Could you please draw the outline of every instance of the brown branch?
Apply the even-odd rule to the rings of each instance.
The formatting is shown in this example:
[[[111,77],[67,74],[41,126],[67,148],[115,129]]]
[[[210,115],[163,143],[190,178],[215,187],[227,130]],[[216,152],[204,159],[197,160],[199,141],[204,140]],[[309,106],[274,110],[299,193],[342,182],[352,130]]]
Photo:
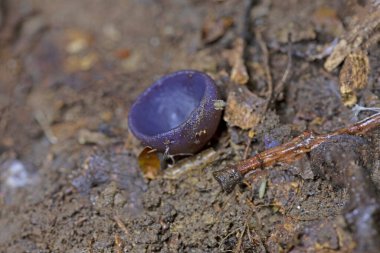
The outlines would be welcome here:
[[[228,167],[224,169],[214,172],[214,176],[221,186],[223,190],[228,193],[232,191],[236,185],[240,183],[246,174],[260,168],[264,168],[279,163],[290,163],[295,161],[321,144],[328,141],[333,137],[346,134],[351,135],[361,135],[377,127],[380,127],[380,113],[377,113],[348,127],[339,129],[331,133],[319,135],[311,131],[306,131],[289,142],[273,148],[264,151],[246,160],[244,160],[232,167]]]

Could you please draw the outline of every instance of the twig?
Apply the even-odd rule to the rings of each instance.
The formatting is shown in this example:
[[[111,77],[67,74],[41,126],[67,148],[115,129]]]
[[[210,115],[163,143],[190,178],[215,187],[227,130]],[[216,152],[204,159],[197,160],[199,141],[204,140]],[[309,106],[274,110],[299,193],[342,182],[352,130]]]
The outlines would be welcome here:
[[[274,87],[273,89],[273,82],[269,64],[269,54],[267,46],[264,41],[262,37],[261,31],[257,30],[255,32],[255,36],[258,43],[263,54],[263,62],[265,73],[265,74],[267,81],[268,89],[267,87],[266,101],[265,105],[263,109],[263,116],[261,121],[263,121],[265,117],[265,114],[268,109],[272,99]]]
[[[130,234],[124,223],[122,221],[119,216],[115,215],[114,218],[115,221],[119,228],[124,232],[128,239],[129,236],[130,238]]]
[[[276,85],[274,93],[274,99],[277,100],[282,92],[283,92],[286,83],[289,78],[291,72],[292,66],[292,36],[290,32],[288,35],[288,48],[287,57],[288,57],[287,61],[287,65],[283,75],[279,83]]]
[[[249,159],[239,162],[237,165],[214,172],[214,176],[221,186],[224,191],[228,193],[232,191],[236,185],[240,183],[246,174],[259,168],[262,168],[270,166],[280,162],[283,163],[290,163],[295,161],[321,144],[327,142],[333,137],[346,134],[351,135],[360,135],[380,126],[380,112],[373,115],[348,127],[339,129],[331,133],[319,135],[311,131],[306,131],[289,142],[262,152]]]
[[[258,42],[263,53],[263,58],[266,79],[267,79],[268,88],[267,93],[265,104],[262,110],[260,122],[264,121],[266,116],[266,112],[267,112],[271,103],[275,100],[277,100],[284,89],[286,82],[290,76],[292,65],[292,50],[291,33],[288,34],[288,60],[286,68],[282,77],[279,83],[278,83],[274,89],[273,81],[269,64],[269,54],[268,49],[263,39],[260,31],[256,30],[255,35]],[[244,154],[243,159],[246,159],[248,155],[249,149],[251,142],[251,138],[249,138],[247,142]],[[250,131],[253,131],[254,125]]]
[[[119,235],[115,234],[114,245],[114,249],[116,253],[121,253],[123,252],[122,247],[123,249],[123,244],[121,239]]]
[[[260,32],[257,28],[255,31],[255,36],[263,54],[263,63],[268,86],[267,91],[266,99],[264,107],[262,109],[260,122],[257,123],[259,123],[264,121],[265,120],[265,116],[271,102],[273,95],[273,82],[269,65],[269,54],[268,49],[262,37],[261,30]],[[248,137],[248,139],[244,153],[243,159],[247,158],[252,139]],[[252,126],[253,127],[249,130],[252,131],[257,126]]]
[[[355,118],[356,117],[358,116],[360,112],[364,111],[368,111],[380,113],[380,108],[378,107],[367,107],[361,106],[357,104],[352,108],[353,113],[354,113]]]
[[[222,247],[224,242],[225,242],[225,240],[233,234],[237,232],[237,231],[241,229],[241,227],[238,227],[238,228],[234,230],[229,233],[223,238],[222,239],[220,243],[219,244],[218,250],[221,250]]]
[[[255,235],[256,238],[257,236],[257,239],[256,239],[259,243],[260,249],[261,247],[261,252],[262,252],[266,253],[267,251],[262,240],[258,234],[255,230],[254,228],[250,228],[254,231]],[[249,226],[248,227],[248,222],[247,224],[247,234],[250,241],[252,244],[252,237]]]
[[[247,227],[247,223],[245,223],[242,229],[241,234],[239,237],[238,242],[233,252],[235,253],[239,253],[241,250],[242,243],[243,241],[243,237],[245,233]]]

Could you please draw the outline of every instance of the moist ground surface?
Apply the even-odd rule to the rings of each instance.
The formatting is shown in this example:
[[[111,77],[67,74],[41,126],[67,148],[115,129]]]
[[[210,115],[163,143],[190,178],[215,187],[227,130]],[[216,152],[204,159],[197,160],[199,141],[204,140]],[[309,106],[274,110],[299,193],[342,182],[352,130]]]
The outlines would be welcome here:
[[[118,0],[46,1],[0,0],[0,252],[306,252],[351,252],[356,247],[366,252],[361,240],[343,219],[350,194],[340,172],[329,174],[326,170],[333,168],[344,169],[337,166],[331,158],[358,161],[356,153],[348,152],[345,156],[323,154],[316,173],[309,156],[289,165],[280,164],[251,175],[229,195],[225,194],[212,176],[213,171],[291,139],[307,129],[325,133],[350,124],[357,120],[351,110],[342,104],[338,82],[339,68],[331,72],[324,70],[323,64],[335,39],[343,37],[358,21],[363,20],[376,7],[345,0],[297,1],[253,1],[251,12],[246,16],[245,1],[235,0],[208,1],[186,0]],[[137,96],[162,75],[179,69],[194,69],[206,72],[213,77],[228,108],[216,136],[199,154],[179,160],[152,180],[145,178],[139,167],[137,158],[143,147],[128,131],[127,116],[130,107]],[[375,182],[370,191],[374,200],[380,181],[380,135],[377,129],[347,144],[344,149],[326,147],[326,152],[340,152],[350,145],[364,149],[371,156],[358,164],[372,177],[350,183],[358,189],[369,180]],[[368,85],[357,94],[358,104],[370,107],[380,107],[380,49],[376,43],[368,49],[370,71]],[[242,59],[250,77],[248,83],[242,86],[231,81],[230,73],[238,51],[235,40],[244,37],[245,45]],[[264,117],[257,108],[262,108],[268,96],[268,78],[265,68],[269,66],[274,86],[280,84],[288,65],[289,32],[292,42],[290,74],[283,84],[283,88],[269,104]],[[370,201],[350,203],[352,208],[367,205]],[[372,229],[377,225],[366,224],[361,230]],[[329,164],[324,167],[323,157],[330,157]]]

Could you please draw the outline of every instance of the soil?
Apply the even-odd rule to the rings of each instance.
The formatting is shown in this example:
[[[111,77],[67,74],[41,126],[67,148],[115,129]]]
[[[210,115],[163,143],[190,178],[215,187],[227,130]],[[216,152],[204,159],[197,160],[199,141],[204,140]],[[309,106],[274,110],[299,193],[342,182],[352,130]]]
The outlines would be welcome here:
[[[227,195],[213,177],[213,172],[289,140],[307,130],[325,133],[344,127],[372,114],[366,111],[357,116],[342,102],[339,86],[339,67],[329,72],[323,66],[334,45],[370,15],[379,11],[377,1],[320,0],[316,1],[166,0],[51,1],[43,0],[0,0],[0,252],[308,252],[377,252],[380,229],[378,190],[380,186],[380,127],[359,137],[343,136],[326,143],[294,163],[274,165],[246,176],[244,182]],[[139,94],[161,76],[180,69],[195,69],[206,72],[215,80],[228,109],[216,135],[200,153],[180,159],[156,176],[146,177],[139,168],[138,157],[144,147],[128,131],[127,115],[130,107]],[[380,107],[380,48],[377,40],[363,49],[368,55],[370,68],[367,86],[355,90],[358,104],[369,107]],[[362,35],[367,39],[379,32],[379,24],[373,24],[371,34]],[[236,38],[244,38],[243,49],[236,46]],[[240,76],[236,79],[230,74],[235,65]],[[282,81],[288,65],[291,73]],[[267,91],[271,81],[274,87],[272,94]]]

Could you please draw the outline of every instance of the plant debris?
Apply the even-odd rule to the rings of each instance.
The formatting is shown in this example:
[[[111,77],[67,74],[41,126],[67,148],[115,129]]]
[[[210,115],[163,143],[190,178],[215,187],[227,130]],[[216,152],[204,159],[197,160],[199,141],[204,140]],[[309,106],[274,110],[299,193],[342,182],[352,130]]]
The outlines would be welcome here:
[[[0,252],[211,252],[319,252],[346,252],[365,253],[378,251],[380,168],[380,131],[377,125],[380,101],[379,1],[352,1],[338,0],[302,1],[244,0],[180,1],[126,0],[90,1],[0,0],[0,192],[0,226]],[[147,158],[145,165],[153,163],[153,168],[142,170],[139,165],[139,153],[145,148],[131,136],[127,118],[133,102],[153,81],[165,74],[184,69],[201,70],[212,77],[221,96],[210,105],[224,115],[225,121],[220,123],[216,132],[199,153]],[[248,157],[263,158],[267,169],[258,168],[246,175],[230,173],[241,183],[229,194],[224,194],[212,173],[237,164]],[[372,130],[364,133],[357,127],[354,134],[333,131],[347,129],[354,122]],[[302,138],[291,140],[303,132]]]
[[[224,17],[219,19],[211,18],[207,18],[203,25],[201,35],[203,43],[210,43],[214,42],[222,37],[226,32],[233,24],[233,19],[230,17]]]
[[[234,83],[243,85],[247,83],[249,81],[249,77],[247,69],[244,60],[245,42],[242,38],[238,37],[234,42],[233,50],[226,52],[226,56],[232,68],[230,76],[231,79]]]
[[[225,111],[224,116],[224,120],[231,126],[237,126],[243,129],[248,129],[252,128],[257,125],[260,121],[262,116],[262,111],[265,104],[264,100],[248,90],[246,87],[240,87],[234,89],[230,91],[227,98]]]
[[[287,163],[291,163],[325,142],[336,136],[347,134],[350,135],[360,135],[380,126],[380,113],[377,113],[346,128],[342,128],[328,134],[317,135],[311,131],[307,131],[289,142],[265,151],[249,159],[240,162],[235,166],[214,172],[214,176],[225,192],[230,193],[238,183],[240,183],[244,176],[248,173],[256,169],[266,167],[280,162]]]
[[[359,19],[357,24],[353,25],[344,38],[342,38],[333,50],[331,54],[326,60],[324,66],[328,71],[332,71],[345,60],[348,55],[352,53],[361,49],[366,49],[375,44],[380,40],[379,32],[380,22],[380,9],[376,9],[370,13],[366,13],[367,16]]]
[[[354,106],[357,102],[357,91],[364,89],[367,86],[370,69],[368,55],[363,51],[357,51],[348,55],[344,63],[340,72],[339,78],[340,86],[340,92],[342,96],[343,104],[347,106]]]
[[[160,172],[161,166],[161,161],[163,158],[159,156],[158,152],[155,150],[149,147],[145,147],[140,153],[138,157],[138,163],[141,170],[145,178],[150,179],[152,179],[151,180],[156,178]]]

